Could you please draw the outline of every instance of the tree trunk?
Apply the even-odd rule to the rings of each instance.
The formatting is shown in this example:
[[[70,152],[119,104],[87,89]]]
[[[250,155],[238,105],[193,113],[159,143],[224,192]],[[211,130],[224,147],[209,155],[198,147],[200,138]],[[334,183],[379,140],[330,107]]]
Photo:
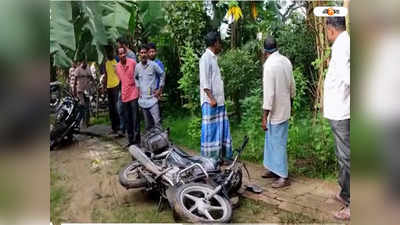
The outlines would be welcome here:
[[[231,24],[231,48],[236,48],[237,44],[237,31],[238,23],[239,22],[235,21]]]
[[[329,46],[326,33],[325,18],[323,17],[316,17],[313,13],[314,8],[320,6],[325,6],[327,2],[319,0],[317,1],[309,2],[307,5],[307,23],[311,28],[314,32],[314,34],[316,45],[317,56],[318,62],[316,66],[317,72],[317,76],[316,83],[314,83],[315,94],[314,105],[314,117],[316,117],[319,111],[323,111],[323,86],[325,73],[327,69],[328,65],[328,58],[330,57],[325,54]]]

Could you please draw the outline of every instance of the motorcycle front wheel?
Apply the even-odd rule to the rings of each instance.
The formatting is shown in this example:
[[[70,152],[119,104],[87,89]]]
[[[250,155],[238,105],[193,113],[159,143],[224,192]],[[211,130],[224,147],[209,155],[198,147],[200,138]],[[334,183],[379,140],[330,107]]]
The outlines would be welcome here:
[[[214,188],[208,185],[200,183],[188,183],[181,186],[177,189],[175,199],[174,206],[174,210],[177,215],[182,218],[188,222],[195,223],[225,223],[230,221],[232,216],[232,207],[230,203],[227,199],[223,197],[216,193],[210,200],[206,200],[206,196],[213,192]]]

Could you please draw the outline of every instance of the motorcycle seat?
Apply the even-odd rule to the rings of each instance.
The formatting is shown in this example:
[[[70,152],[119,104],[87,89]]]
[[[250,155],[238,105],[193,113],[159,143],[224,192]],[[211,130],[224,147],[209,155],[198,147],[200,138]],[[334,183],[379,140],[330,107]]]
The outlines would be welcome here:
[[[175,147],[174,149],[175,157],[173,156],[175,163],[176,163],[182,167],[187,167],[193,164],[193,163],[197,163],[203,166],[206,171],[214,171],[216,168],[216,162],[212,159],[200,156],[192,156],[178,148]]]

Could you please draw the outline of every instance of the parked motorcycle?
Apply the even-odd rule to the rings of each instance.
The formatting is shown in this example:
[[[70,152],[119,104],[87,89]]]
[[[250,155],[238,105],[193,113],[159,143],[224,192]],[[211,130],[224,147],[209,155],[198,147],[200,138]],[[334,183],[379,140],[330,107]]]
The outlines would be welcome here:
[[[58,81],[56,81],[50,83],[50,113],[54,113],[56,110],[61,101],[61,95],[62,83]]]
[[[171,207],[176,215],[190,222],[210,222],[217,223],[230,222],[232,215],[232,204],[230,200],[231,196],[240,189],[242,182],[242,167],[246,167],[239,161],[240,155],[249,140],[246,136],[240,149],[235,150],[236,154],[231,164],[225,168],[221,167],[222,163],[211,159],[199,156],[192,156],[183,151],[169,142],[165,136],[165,132],[153,132],[150,138],[144,140],[149,143],[143,149],[133,144],[128,150],[135,160],[125,167],[120,173],[119,177],[121,185],[127,188],[143,188],[147,191],[156,191],[160,193],[162,199],[167,199]]]
[[[72,141],[74,133],[79,131],[80,127],[80,123],[83,117],[84,110],[82,105],[79,104],[79,100],[66,90],[63,90],[65,94],[65,97],[61,99],[59,104],[56,110],[55,120],[51,128],[50,133],[50,150],[52,150],[58,145],[66,141]]]

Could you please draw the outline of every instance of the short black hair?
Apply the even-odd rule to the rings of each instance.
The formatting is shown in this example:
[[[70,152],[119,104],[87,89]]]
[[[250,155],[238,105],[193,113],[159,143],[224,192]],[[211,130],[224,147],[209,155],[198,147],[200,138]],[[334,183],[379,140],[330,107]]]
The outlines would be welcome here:
[[[118,42],[124,45],[128,45],[128,41],[127,38],[126,38],[122,36],[118,38],[117,41]]]
[[[106,48],[105,49],[106,55],[108,60],[112,60],[114,57],[113,52],[114,50],[112,45],[108,45],[104,47]]]
[[[149,48],[147,44],[142,44],[139,50],[145,49],[147,52],[149,49]]]
[[[215,31],[212,31],[208,33],[207,34],[205,38],[206,46],[209,47],[214,45],[217,41],[221,42],[221,38],[219,33]]]
[[[346,22],[345,17],[327,17],[326,20],[326,24],[331,26],[338,30],[344,31],[345,29],[346,31]]]
[[[269,36],[265,39],[264,43],[264,47],[265,51],[269,53],[273,53],[273,52],[277,51],[277,44],[275,38],[271,36]]]
[[[147,43],[148,49],[153,49],[158,50],[156,48],[156,44],[152,43],[148,43],[148,45]]]

